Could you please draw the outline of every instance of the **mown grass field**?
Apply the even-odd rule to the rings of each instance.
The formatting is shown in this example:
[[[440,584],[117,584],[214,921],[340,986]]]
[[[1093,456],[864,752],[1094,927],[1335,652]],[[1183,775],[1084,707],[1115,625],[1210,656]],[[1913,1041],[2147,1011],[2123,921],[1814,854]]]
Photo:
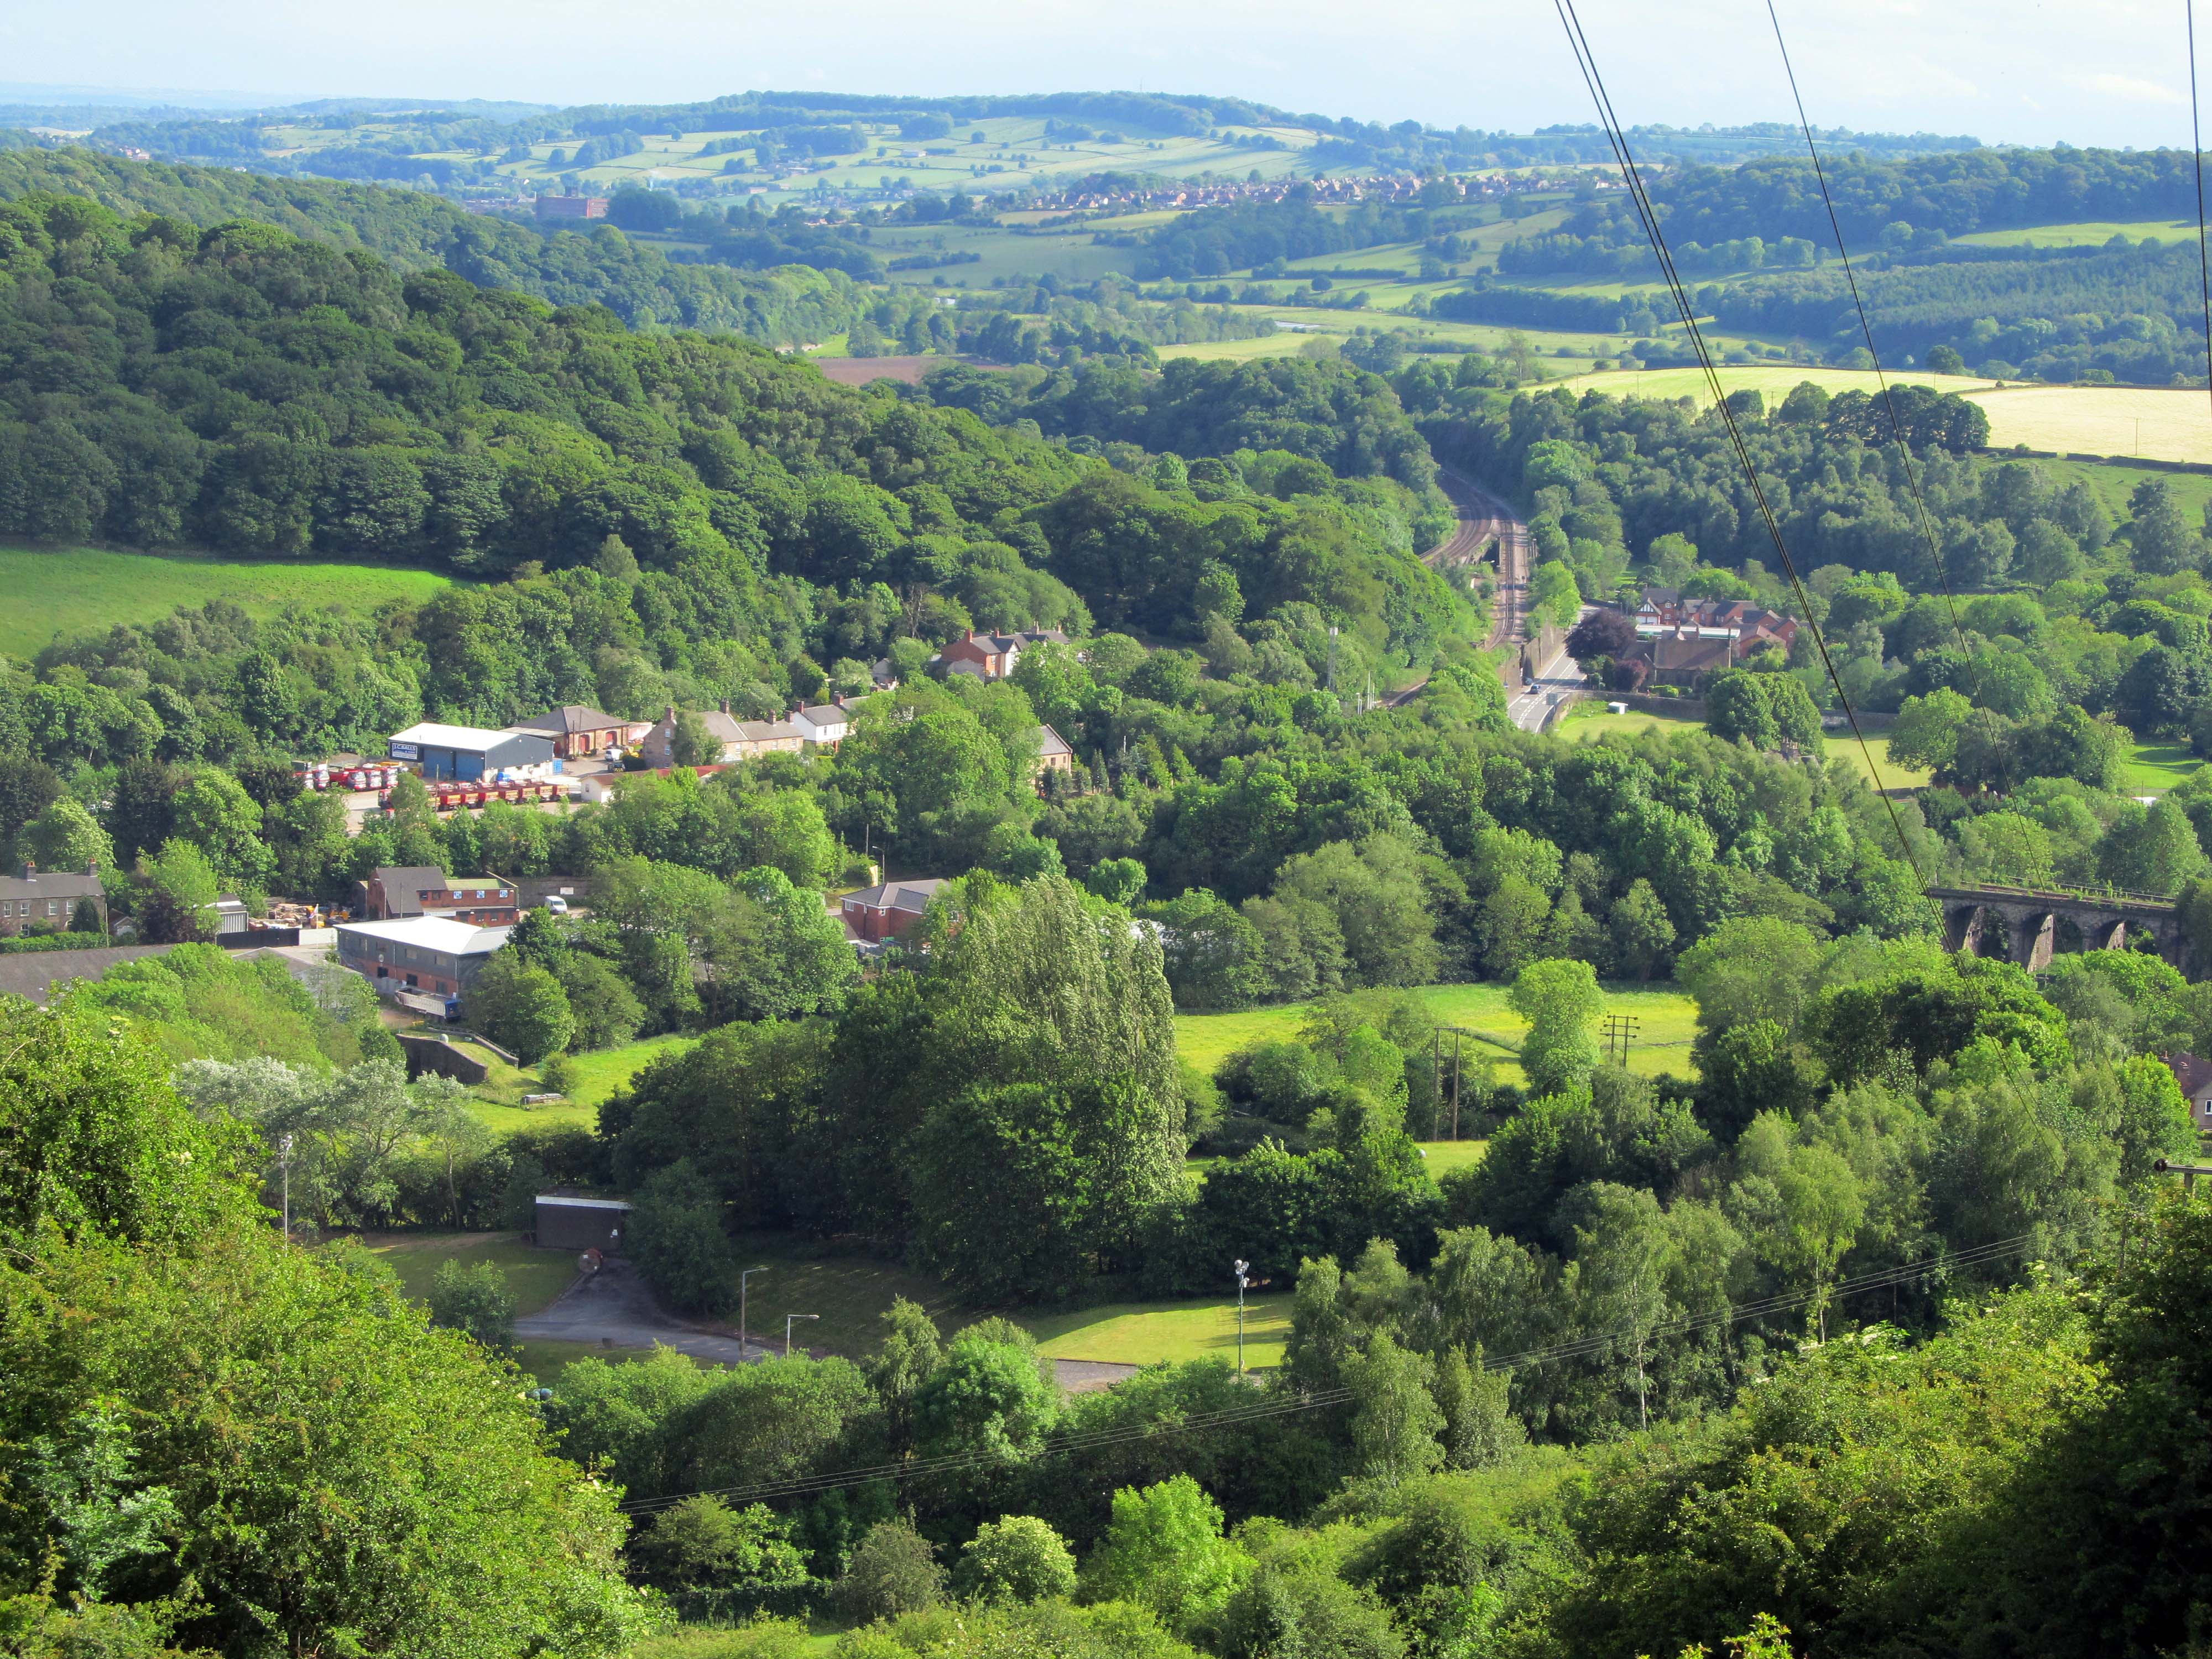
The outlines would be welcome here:
[[[410,1298],[426,1300],[437,1268],[450,1259],[466,1267],[488,1261],[501,1268],[516,1296],[518,1316],[527,1316],[548,1307],[576,1278],[575,1255],[571,1251],[534,1249],[514,1233],[407,1233],[365,1236],[364,1241],[380,1258],[396,1271]]]
[[[696,1037],[668,1035],[604,1050],[568,1056],[579,1076],[576,1086],[562,1103],[526,1108],[520,1103],[524,1094],[546,1091],[538,1070],[514,1068],[489,1051],[470,1042],[456,1042],[453,1046],[489,1066],[489,1076],[475,1090],[474,1115],[495,1133],[507,1134],[525,1128],[596,1127],[598,1106],[647,1063],[665,1054],[680,1053],[696,1042]]]
[[[2197,227],[2192,220],[2138,222],[2090,222],[2030,227],[1967,234],[1951,239],[1954,243],[1987,246],[2043,247],[2046,248],[2101,246],[2117,234],[2136,241],[2154,238],[2166,243],[2195,235]]]
[[[1990,417],[1991,447],[2002,448],[2022,443],[2033,449],[2189,462],[2212,462],[2212,408],[2203,395],[2191,390],[2083,386],[2012,386],[1975,394]]]
[[[2162,793],[2192,775],[2203,763],[2185,744],[2138,743],[2132,745],[2121,768],[2124,791],[2137,794]]]
[[[1630,1056],[1630,1068],[1641,1074],[1690,1074],[1689,1043],[1695,1032],[1696,1005],[1687,994],[1670,986],[1611,985],[1605,988],[1606,1012],[1635,1016],[1641,1024],[1638,1042]],[[1465,1064],[1481,1058],[1494,1063],[1498,1080],[1518,1085],[1524,1081],[1515,1051],[1528,1026],[1508,1005],[1508,988],[1501,983],[1425,986],[1416,992],[1444,1023],[1468,1028],[1497,1042],[1470,1039],[1464,1051]],[[1304,1005],[1286,1005],[1221,1014],[1186,1014],[1176,1016],[1178,1049],[1182,1058],[1209,1075],[1231,1053],[1257,1042],[1295,1039],[1304,1016]]]
[[[1020,1322],[1039,1339],[1041,1351],[1048,1358],[1138,1364],[1218,1358],[1234,1364],[1237,1354],[1237,1311],[1234,1294],[1208,1301],[1111,1304],[1075,1311],[1025,1316]],[[1290,1328],[1291,1295],[1285,1291],[1246,1296],[1244,1354],[1248,1369],[1267,1369],[1279,1364]]]
[[[2192,523],[2201,521],[2206,506],[2212,501],[2212,474],[2173,471],[2153,467],[2073,459],[2038,459],[2035,463],[2062,488],[2077,480],[2085,483],[2103,503],[2117,525],[2130,517],[2128,501],[2136,486],[2153,477],[2164,482],[2184,518]]]
[[[1843,759],[1875,787],[1893,790],[1919,787],[1929,781],[1929,773],[1893,763],[1889,757],[1889,738],[1886,733],[1869,731],[1863,750],[1848,729],[1826,733],[1828,757]],[[1627,714],[1596,713],[1571,714],[1554,729],[1559,736],[1586,742],[1611,731],[1640,733],[1655,727],[1663,732],[1683,728],[1703,730],[1703,722],[1685,715],[1632,710]],[[1601,703],[1594,698],[1577,705],[1577,708],[1601,708]]]
[[[116,623],[145,624],[166,617],[180,605],[198,606],[216,599],[235,602],[254,615],[315,610],[336,604],[364,615],[391,599],[420,602],[453,584],[453,578],[425,569],[306,561],[246,561],[191,556],[0,546],[0,590],[17,594],[17,602],[0,611],[0,653],[27,658],[55,639],[105,633]]]

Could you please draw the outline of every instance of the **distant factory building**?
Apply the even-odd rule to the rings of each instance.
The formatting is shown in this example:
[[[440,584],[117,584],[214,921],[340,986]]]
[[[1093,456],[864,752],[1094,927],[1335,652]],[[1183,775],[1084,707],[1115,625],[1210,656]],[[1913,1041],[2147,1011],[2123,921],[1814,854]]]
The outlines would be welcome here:
[[[472,781],[485,778],[502,770],[551,764],[555,757],[553,739],[541,732],[494,730],[423,722],[392,735],[388,741],[388,757],[416,765],[423,779]]]

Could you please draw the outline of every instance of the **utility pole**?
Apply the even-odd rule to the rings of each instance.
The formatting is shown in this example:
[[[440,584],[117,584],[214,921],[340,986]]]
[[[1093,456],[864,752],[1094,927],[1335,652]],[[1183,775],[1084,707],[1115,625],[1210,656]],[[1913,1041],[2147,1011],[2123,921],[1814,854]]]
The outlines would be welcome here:
[[[1237,1370],[1240,1377],[1245,1374],[1244,1349],[1245,1293],[1248,1282],[1249,1262],[1241,1259],[1235,1261],[1233,1265],[1238,1291],[1237,1307]]]
[[[794,1314],[787,1316],[787,1334],[785,1357],[789,1358],[793,1352],[792,1331],[794,1322],[802,1320],[819,1320],[820,1316],[810,1314]]]
[[[295,1143],[294,1136],[289,1133],[283,1136],[280,1144],[280,1165],[283,1174],[283,1238],[289,1245],[289,1166]]]
[[[746,1304],[748,1282],[750,1277],[759,1273],[768,1271],[765,1267],[758,1267],[752,1269],[742,1271],[740,1276],[740,1331],[739,1334],[741,1356],[746,1342]]]
[[[1606,1018],[1603,1030],[1608,1060],[1624,1068],[1627,1066],[1631,1045],[1637,1036],[1640,1022],[1637,1017],[1609,1013]]]

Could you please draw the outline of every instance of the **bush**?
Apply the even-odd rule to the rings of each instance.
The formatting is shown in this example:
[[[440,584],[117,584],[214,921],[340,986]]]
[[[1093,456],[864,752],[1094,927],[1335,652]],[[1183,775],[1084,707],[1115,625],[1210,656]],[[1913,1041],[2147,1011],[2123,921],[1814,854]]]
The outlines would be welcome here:
[[[1035,1516],[1009,1516],[996,1522],[986,1522],[964,1548],[954,1582],[960,1595],[976,1601],[1030,1602],[1050,1597],[1072,1595],[1077,1581],[1074,1559],[1063,1539],[1048,1523]]]
[[[462,1331],[488,1347],[504,1348],[512,1346],[517,1300],[503,1270],[491,1261],[481,1261],[465,1268],[457,1260],[449,1259],[441,1264],[434,1276],[428,1299],[433,1324]]]
[[[858,1623],[866,1623],[927,1609],[942,1600],[945,1574],[935,1560],[933,1548],[904,1517],[880,1522],[871,1528],[853,1553],[832,1594],[841,1613]]]

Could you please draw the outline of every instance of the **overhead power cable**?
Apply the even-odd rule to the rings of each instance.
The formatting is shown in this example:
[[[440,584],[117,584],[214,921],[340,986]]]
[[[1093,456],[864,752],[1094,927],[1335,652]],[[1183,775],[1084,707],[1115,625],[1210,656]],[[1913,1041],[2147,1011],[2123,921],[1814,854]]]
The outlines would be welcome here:
[[[1986,702],[1985,671],[1968,646],[1960,622],[1954,592],[1950,585],[1940,542],[1896,405],[1894,392],[1881,363],[1836,210],[1781,27],[1774,0],[1765,0],[1782,61],[1869,357],[1872,361],[1893,441],[1902,461],[1932,563],[1941,585],[1951,624],[1963,658],[1975,672],[1978,694]]]
[[[2207,227],[2196,49],[2194,42],[2193,0],[2185,0],[2191,113],[2192,161],[2198,222],[2197,243],[2200,259],[2200,281],[2208,370],[2208,393],[2212,393],[2212,255],[2208,255],[2206,244]]]
[[[1793,558],[1696,319],[1695,311],[1660,226],[1657,213],[1609,98],[1571,0],[1555,0],[1555,5],[1634,205],[1698,360],[1753,497],[1798,601],[1799,609],[1889,817],[1904,859],[1924,886],[1926,880],[1846,692],[1844,689]]]
[[[1774,1295],[1647,1326],[1624,1326],[1515,1353],[1485,1357],[1484,1371],[1513,1370],[1591,1356],[1628,1341],[1687,1334],[1790,1310],[1814,1302],[1902,1285],[1935,1274],[2013,1255],[2034,1241],[2034,1234],[2022,1234],[1913,1262],[1876,1270],[1810,1291]],[[1006,1464],[1006,1456],[995,1451],[974,1450],[633,1500],[619,1506],[625,1514],[651,1514],[691,1498],[713,1497],[734,1504],[786,1500],[878,1481],[914,1480]],[[1048,1440],[1036,1456],[1054,1456],[1226,1428],[1350,1403],[1354,1390],[1336,1387],[1165,1422],[1124,1425]]]

